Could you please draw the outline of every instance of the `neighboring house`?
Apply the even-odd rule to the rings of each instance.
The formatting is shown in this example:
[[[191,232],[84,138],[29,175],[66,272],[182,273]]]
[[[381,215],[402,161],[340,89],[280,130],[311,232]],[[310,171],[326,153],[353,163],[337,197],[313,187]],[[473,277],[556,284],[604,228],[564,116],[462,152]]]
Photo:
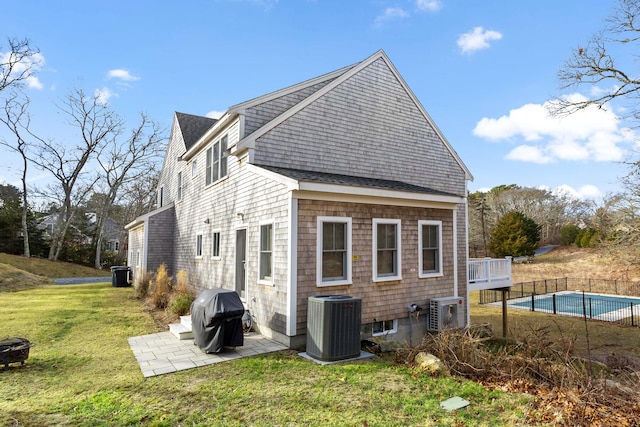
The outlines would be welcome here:
[[[113,220],[109,218],[105,222],[103,239],[105,250],[111,252],[118,252],[121,248],[122,237],[126,232],[124,228]],[[86,222],[84,225],[85,230],[84,232],[74,224],[69,225],[71,238],[79,243],[86,244],[91,244],[93,237],[90,235],[95,232],[96,214],[91,212],[84,216]],[[38,229],[42,230],[44,237],[50,239],[57,224],[59,218],[59,214],[55,213],[44,216],[38,224]]]
[[[413,304],[425,308],[432,297],[462,296],[466,320],[468,315],[467,282],[467,182],[472,175],[382,50],[361,62],[231,107],[217,120],[176,112],[158,187],[158,209],[140,217],[125,227],[129,230],[129,264],[135,271],[153,271],[164,262],[173,275],[183,268],[198,289],[220,287],[237,290],[261,333],[295,348],[305,343],[308,297],[321,295],[338,294],[362,297],[362,336],[393,334],[394,338],[406,338],[406,331],[425,333],[427,315],[409,317],[408,308]]]

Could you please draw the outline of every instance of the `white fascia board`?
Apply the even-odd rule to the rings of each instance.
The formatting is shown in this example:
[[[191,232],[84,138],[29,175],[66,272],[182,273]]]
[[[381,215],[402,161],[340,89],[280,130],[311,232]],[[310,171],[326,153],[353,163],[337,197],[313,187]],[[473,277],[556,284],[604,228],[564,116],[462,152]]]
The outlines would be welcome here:
[[[340,192],[294,191],[293,197],[299,199],[339,202],[347,202],[365,204],[374,204],[390,206],[416,207],[425,208],[446,209],[450,210],[455,209],[461,198],[452,197],[449,201],[441,197],[426,195],[421,193],[393,192],[373,192],[367,195],[363,194],[357,194],[363,192]]]
[[[182,160],[188,161],[213,139],[220,134],[224,133],[229,126],[239,119],[237,114],[231,114],[227,112],[193,144],[193,146],[182,155]]]
[[[143,225],[145,221],[141,218],[143,217],[139,217],[137,218],[128,224],[124,227],[125,230],[130,231]]]
[[[266,178],[278,183],[282,184],[286,186],[288,190],[296,190],[300,189],[300,182],[296,180],[262,168],[249,163],[247,163],[246,166],[247,170],[258,175]]]

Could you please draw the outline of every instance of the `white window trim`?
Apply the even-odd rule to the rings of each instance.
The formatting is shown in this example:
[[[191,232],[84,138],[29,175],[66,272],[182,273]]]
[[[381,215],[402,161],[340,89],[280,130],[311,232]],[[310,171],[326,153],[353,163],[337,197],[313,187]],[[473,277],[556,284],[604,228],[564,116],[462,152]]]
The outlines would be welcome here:
[[[191,163],[191,167],[190,165],[191,171],[191,177],[192,179],[197,177],[198,175],[198,168],[197,159],[194,159]]]
[[[164,206],[164,185],[159,187],[157,202],[158,207],[160,208]]]
[[[224,140],[228,149],[228,135],[226,134],[212,143],[205,149],[205,188],[210,187],[227,178],[229,172],[228,169],[228,164],[225,164],[225,175],[222,174],[222,161],[227,162],[229,157],[225,154],[226,149],[222,150],[222,143]],[[214,160],[215,154],[214,149],[218,145],[219,159],[217,166],[218,179],[213,180],[213,174]],[[211,167],[211,183],[206,183],[207,175],[208,163]],[[210,152],[212,156],[208,156]]]
[[[275,222],[272,218],[268,220],[264,220],[259,222],[258,235],[258,269],[257,271],[258,275],[258,284],[270,286],[274,286],[275,284],[274,280],[275,270]],[[269,280],[260,279],[261,263],[261,249],[260,245],[261,241],[261,235],[262,227],[271,224],[272,226],[271,259],[271,276]]]
[[[399,219],[373,218],[372,223],[372,280],[375,282],[394,281],[402,279],[402,252],[401,243],[402,239],[401,224],[401,220]],[[393,276],[383,276],[379,277],[377,274],[377,266],[378,262],[377,257],[377,226],[380,224],[392,224],[396,225],[397,261],[397,274]]]
[[[372,332],[372,336],[376,337],[379,336],[384,336],[397,333],[398,329],[398,321],[397,319],[393,319],[393,328],[389,330],[384,330],[381,332],[373,332],[373,329]],[[381,321],[384,325],[385,321]]]
[[[198,232],[197,234],[196,232],[195,251],[194,250],[195,258],[197,259],[201,259],[203,258],[204,248],[204,243],[203,234],[202,232]],[[198,241],[200,238],[200,248],[201,252],[199,256],[198,253]]]
[[[442,230],[442,221],[430,220],[418,220],[418,228],[419,242],[418,246],[419,274],[419,278],[441,277],[444,275],[443,270],[443,253]],[[438,263],[439,271],[435,272],[429,272],[427,273],[423,272],[423,241],[422,226],[425,225],[438,226]]]
[[[182,171],[178,172],[176,179],[177,181],[177,188],[176,197],[177,201],[182,201],[183,199],[183,176]]]
[[[317,269],[316,287],[322,287],[348,285],[352,284],[352,217],[317,216],[317,239],[316,262]],[[347,263],[346,268],[347,270],[346,279],[338,280],[333,280],[323,281],[322,272],[323,235],[323,222],[339,223],[343,223],[347,224],[346,242],[347,252]]]
[[[222,230],[220,229],[213,229],[211,233],[211,259],[216,260],[220,260],[221,258],[222,243],[221,240],[222,234]],[[219,248],[219,255],[215,256],[214,246],[215,240],[214,236],[217,232],[219,236],[218,240]]]

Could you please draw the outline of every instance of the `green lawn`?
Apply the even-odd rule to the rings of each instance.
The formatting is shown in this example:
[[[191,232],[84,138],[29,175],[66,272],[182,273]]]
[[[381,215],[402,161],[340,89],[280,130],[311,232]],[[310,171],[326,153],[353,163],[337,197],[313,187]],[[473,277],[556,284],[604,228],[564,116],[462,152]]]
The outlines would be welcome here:
[[[138,301],[132,299],[132,288],[114,288],[107,284],[92,285],[45,286],[29,290],[0,294],[0,337],[15,336],[27,338],[35,344],[25,366],[14,365],[6,372],[0,372],[0,426],[229,426],[240,425],[269,426],[325,425],[364,426],[496,426],[529,425],[523,412],[530,398],[520,395],[487,390],[475,383],[457,378],[433,378],[408,366],[379,357],[363,361],[321,366],[288,351],[253,357],[146,379],[142,375],[127,342],[128,337],[157,332],[157,327]],[[441,409],[438,403],[453,396],[459,396],[472,402],[467,408],[452,412]]]

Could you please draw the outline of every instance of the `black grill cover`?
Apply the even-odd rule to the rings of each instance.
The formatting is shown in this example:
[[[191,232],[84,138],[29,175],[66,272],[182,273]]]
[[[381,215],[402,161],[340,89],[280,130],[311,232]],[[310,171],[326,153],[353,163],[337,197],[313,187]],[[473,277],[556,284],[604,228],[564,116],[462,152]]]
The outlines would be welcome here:
[[[243,338],[242,317],[245,310],[240,298],[236,292],[227,289],[215,288],[201,291],[191,305],[191,311],[192,329],[196,345],[206,353],[217,353],[222,351],[224,347],[234,347],[243,345]]]

